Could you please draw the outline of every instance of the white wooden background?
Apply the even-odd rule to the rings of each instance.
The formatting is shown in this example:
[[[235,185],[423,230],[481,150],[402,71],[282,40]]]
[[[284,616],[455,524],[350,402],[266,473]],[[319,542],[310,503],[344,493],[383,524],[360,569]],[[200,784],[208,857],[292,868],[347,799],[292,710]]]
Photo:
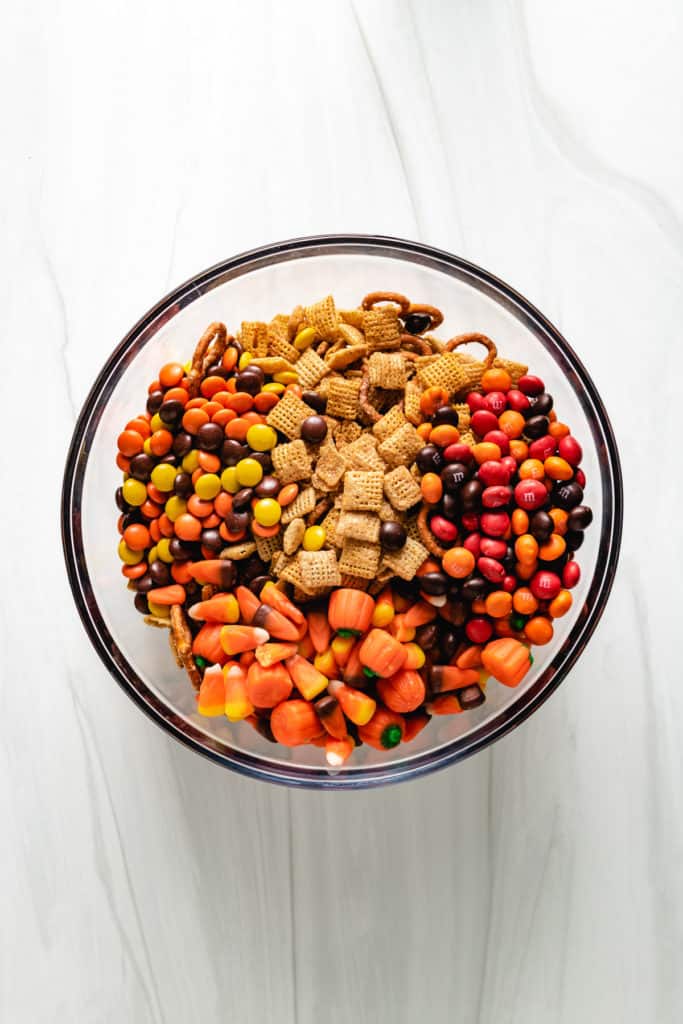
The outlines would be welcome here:
[[[683,818],[682,814],[683,676],[678,649],[681,607],[681,267],[683,252],[682,9],[677,0],[581,0],[559,5],[540,0],[327,0],[98,3],[12,0],[3,10],[1,38],[0,257],[2,539],[0,809],[0,1019],[6,1023],[235,1021],[241,1024],[447,1024],[650,1024],[683,1018]],[[329,231],[378,232],[424,240],[481,263],[530,296],[564,331],[595,376],[620,440],[627,495],[624,549],[617,585],[601,626],[570,679],[532,720],[489,751],[436,776],[395,788],[356,794],[292,792],[232,776],[177,745],[138,712],[103,670],[78,623],[61,564],[57,500],[65,452],[81,400],[108,353],[137,317],[173,285],[225,256],[275,239]]]

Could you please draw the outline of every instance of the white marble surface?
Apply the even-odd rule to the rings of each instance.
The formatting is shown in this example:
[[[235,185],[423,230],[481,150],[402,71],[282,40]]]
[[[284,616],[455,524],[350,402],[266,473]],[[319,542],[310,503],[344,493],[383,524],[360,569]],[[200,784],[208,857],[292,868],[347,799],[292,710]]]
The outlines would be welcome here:
[[[683,228],[682,9],[677,0],[580,0],[562,5],[536,0],[261,2],[39,3],[6,6],[0,35],[3,141],[0,163],[0,301],[3,512],[1,650],[0,1020],[13,1024],[52,1022],[177,1022],[427,1024],[673,1024],[683,1018],[683,772],[683,677],[675,641],[683,608],[680,431]],[[451,770],[400,788],[354,794],[291,792],[231,776],[183,749],[145,719],[107,676],[78,622],[62,569],[58,522],[59,477],[77,411],[107,353],[142,312],[173,285],[223,257],[270,240],[325,231],[381,232],[431,242],[483,264],[523,291],[561,327],[594,374],[621,444],[627,501],[622,565],[604,620],[570,679],[533,719],[492,749]]]

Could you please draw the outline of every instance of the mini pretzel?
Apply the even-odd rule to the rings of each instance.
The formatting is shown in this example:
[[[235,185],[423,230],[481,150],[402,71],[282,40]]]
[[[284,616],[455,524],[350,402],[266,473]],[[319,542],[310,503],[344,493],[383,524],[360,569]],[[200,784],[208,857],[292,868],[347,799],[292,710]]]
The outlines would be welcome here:
[[[376,423],[381,419],[381,415],[373,405],[369,402],[369,389],[370,385],[368,365],[368,361],[364,359],[363,366],[363,375],[359,395],[359,407],[362,413],[368,418],[371,423]]]
[[[297,305],[291,313],[288,320],[288,335],[291,341],[295,337],[304,321],[305,317],[303,306]]]
[[[332,498],[325,496],[319,500],[307,517],[307,522],[309,526],[314,525],[323,515],[327,513],[333,504]]]
[[[443,558],[446,553],[446,549],[442,548],[436,541],[427,523],[427,517],[430,510],[429,506],[423,503],[417,517],[417,525],[421,540],[424,545],[431,554],[438,558]]]
[[[398,305],[400,314],[404,316],[409,312],[411,304],[407,297],[399,293],[378,291],[367,294],[361,303],[364,310],[371,310],[376,305],[380,303],[392,303]]]
[[[224,324],[219,322],[214,322],[206,330],[197,343],[193,357],[190,371],[188,375],[188,391],[192,397],[196,396],[202,378],[207,368],[216,361],[221,359],[227,346],[228,340],[227,330]]]
[[[323,357],[335,346],[339,344],[338,342],[333,342],[329,340],[324,340],[319,343],[312,346],[319,357]]]
[[[201,675],[196,665],[192,651],[192,635],[183,606],[175,604],[170,607],[170,617],[171,627],[170,640],[172,648],[185,669],[195,690],[199,691],[201,684]]]
[[[449,340],[444,347],[444,351],[453,351],[459,346],[471,343],[479,343],[488,349],[488,356],[485,362],[486,369],[490,368],[497,355],[497,349],[495,343],[486,335],[476,332],[472,332],[460,335]]]
[[[430,330],[438,328],[442,324],[444,319],[443,314],[439,309],[428,304],[415,304],[411,303],[409,307],[408,314],[419,313],[427,314],[431,320]]]
[[[408,349],[420,355],[431,355],[433,350],[429,341],[423,338],[406,333],[400,335],[400,343],[401,349]]]

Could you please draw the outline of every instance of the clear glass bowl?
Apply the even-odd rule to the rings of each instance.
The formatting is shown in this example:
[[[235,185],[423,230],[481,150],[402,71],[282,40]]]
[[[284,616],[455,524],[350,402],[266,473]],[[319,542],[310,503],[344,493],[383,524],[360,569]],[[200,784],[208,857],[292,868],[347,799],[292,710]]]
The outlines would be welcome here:
[[[88,635],[110,673],[142,710],[185,745],[221,764],[249,776],[290,785],[337,788],[367,787],[416,777],[462,759],[496,740],[528,717],[564,679],[594,631],[610,591],[618,557],[622,518],[622,485],[616,445],[605,409],[586,370],[562,336],[525,298],[487,272],[452,255],[414,242],[374,236],[320,236],[275,244],[234,257],[194,277],[153,307],[119,344],[95,382],[77,422],[66,465],[62,501],[63,542],[70,585]],[[332,293],[340,308],[356,306],[367,292],[390,289],[441,308],[446,320],[437,333],[443,339],[474,329],[491,336],[504,356],[524,362],[544,380],[562,420],[568,423],[584,448],[585,498],[595,516],[578,556],[583,573],[570,614],[557,621],[552,643],[534,650],[534,666],[519,689],[510,689],[490,680],[484,705],[460,715],[434,718],[413,742],[382,753],[363,745],[342,769],[330,771],[317,747],[288,748],[269,743],[247,724],[198,716],[191,684],[170,655],[166,631],[146,628],[124,583],[117,554],[115,491],[121,480],[115,464],[116,439],[123,425],[143,407],[147,387],[164,361],[187,360],[207,323],[220,319],[235,331],[242,319],[270,319],[274,314]]]

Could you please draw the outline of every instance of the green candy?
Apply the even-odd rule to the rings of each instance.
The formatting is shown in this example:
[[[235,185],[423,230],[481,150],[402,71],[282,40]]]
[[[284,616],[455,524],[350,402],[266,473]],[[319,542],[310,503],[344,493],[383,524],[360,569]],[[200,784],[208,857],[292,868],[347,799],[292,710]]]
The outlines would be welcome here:
[[[396,746],[401,742],[402,734],[401,727],[397,724],[393,724],[386,727],[384,731],[382,732],[380,742],[385,749],[390,749]]]

